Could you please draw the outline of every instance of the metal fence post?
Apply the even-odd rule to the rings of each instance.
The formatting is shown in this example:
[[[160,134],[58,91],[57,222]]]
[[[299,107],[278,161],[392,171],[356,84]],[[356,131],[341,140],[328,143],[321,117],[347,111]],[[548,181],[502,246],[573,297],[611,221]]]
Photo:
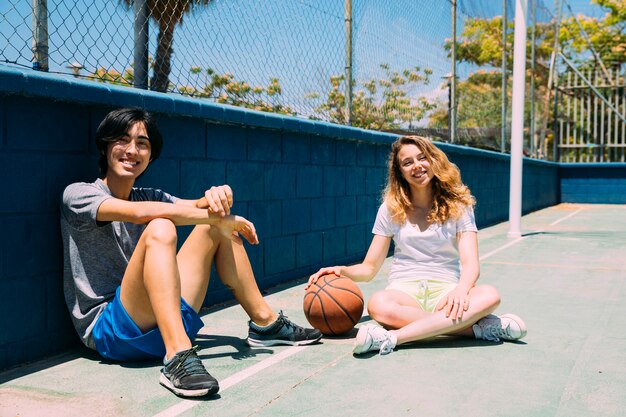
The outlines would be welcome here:
[[[133,84],[135,88],[148,89],[148,40],[149,12],[147,0],[134,0],[134,13],[135,17],[134,26],[134,73]]]
[[[33,14],[32,28],[33,36],[33,42],[32,47],[33,57],[33,61],[32,65],[33,69],[41,71],[48,71],[48,15],[47,0],[32,0]]]
[[[451,0],[452,8],[452,28],[451,65],[451,74],[449,95],[450,95],[449,101],[450,115],[450,143],[456,143],[456,124],[457,120],[456,112],[457,108],[456,91],[456,24],[457,4],[456,0]]]
[[[345,70],[346,92],[345,91],[346,121],[347,125],[352,125],[352,0],[345,0],[345,20],[346,42],[346,61]]]
[[[507,104],[507,85],[506,62],[507,57],[506,52],[506,47],[507,27],[508,23],[507,16],[507,0],[503,0],[502,34],[502,74],[501,87],[502,91],[501,106],[501,151],[503,154],[506,150],[506,126]]]
[[[534,158],[535,148],[535,90],[536,52],[535,54],[536,46],[536,0],[531,0],[531,12],[532,26],[531,39],[532,37],[531,46],[531,66],[530,89],[530,107],[529,152],[530,156]]]

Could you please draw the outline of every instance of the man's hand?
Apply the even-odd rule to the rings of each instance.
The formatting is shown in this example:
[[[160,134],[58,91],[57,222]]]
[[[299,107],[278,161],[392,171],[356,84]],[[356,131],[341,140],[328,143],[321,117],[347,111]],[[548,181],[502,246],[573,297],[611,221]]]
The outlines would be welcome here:
[[[205,191],[205,195],[204,196],[208,205],[208,210],[213,213],[216,213],[223,217],[230,215],[230,210],[233,204],[233,193],[231,189],[228,185],[224,185],[220,186],[214,186]]]
[[[257,234],[253,223],[240,216],[232,215],[225,215],[215,226],[224,236],[236,242],[241,244],[242,241],[239,235],[243,236],[250,244],[257,244],[259,243]]]

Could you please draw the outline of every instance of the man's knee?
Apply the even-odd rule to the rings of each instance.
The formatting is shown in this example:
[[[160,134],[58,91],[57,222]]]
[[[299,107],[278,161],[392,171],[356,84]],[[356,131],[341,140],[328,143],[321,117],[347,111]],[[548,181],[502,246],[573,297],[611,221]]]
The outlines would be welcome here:
[[[176,246],[177,242],[177,234],[176,227],[171,220],[159,218],[149,222],[144,232],[147,245],[155,244]]]

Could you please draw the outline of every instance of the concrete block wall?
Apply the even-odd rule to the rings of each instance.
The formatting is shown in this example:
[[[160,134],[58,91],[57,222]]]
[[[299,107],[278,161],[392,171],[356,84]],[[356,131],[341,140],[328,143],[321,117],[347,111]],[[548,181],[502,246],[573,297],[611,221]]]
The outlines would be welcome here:
[[[561,186],[561,201],[573,203],[594,203],[617,204],[626,204],[626,163],[599,164],[599,163],[588,164],[584,163],[566,163],[560,164],[559,171]]]
[[[0,337],[0,370],[62,351],[79,343],[70,321],[62,294],[62,251],[59,224],[59,197],[65,186],[74,181],[93,181],[97,176],[97,153],[93,140],[96,127],[110,109],[126,106],[140,106],[156,114],[165,139],[163,153],[140,180],[138,185],[158,187],[184,198],[198,198],[208,186],[228,183],[235,192],[234,212],[253,220],[261,238],[260,246],[246,246],[261,289],[308,275],[322,266],[357,261],[363,257],[371,240],[371,231],[386,174],[386,158],[394,135],[263,113],[174,96],[82,81],[0,65],[0,195]],[[505,220],[508,215],[508,157],[502,154],[439,144],[458,166],[478,200],[476,212],[479,227]],[[556,164],[524,161],[525,184],[543,182],[543,188],[523,189],[533,203],[523,207],[527,211],[559,203]],[[231,295],[215,276],[211,281],[205,306],[231,299]],[[179,241],[183,241],[191,228],[181,228]]]
[[[470,188],[477,201],[475,212],[477,224],[479,228],[508,220],[509,209],[510,158],[507,154],[445,144],[438,145],[460,169],[464,183]],[[523,171],[522,210],[524,214],[559,203],[559,191],[558,164],[550,162],[534,160],[525,158],[523,162]]]

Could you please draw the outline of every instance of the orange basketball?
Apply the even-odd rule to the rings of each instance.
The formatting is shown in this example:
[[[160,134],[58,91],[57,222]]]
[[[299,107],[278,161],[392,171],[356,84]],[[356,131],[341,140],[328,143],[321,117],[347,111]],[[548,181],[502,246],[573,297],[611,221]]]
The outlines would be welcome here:
[[[346,277],[329,274],[320,277],[315,284],[311,285],[306,291],[303,302],[304,313],[311,326],[320,330],[323,334],[333,336],[344,334],[354,328],[361,318],[364,307],[363,295],[358,287],[353,281]]]

